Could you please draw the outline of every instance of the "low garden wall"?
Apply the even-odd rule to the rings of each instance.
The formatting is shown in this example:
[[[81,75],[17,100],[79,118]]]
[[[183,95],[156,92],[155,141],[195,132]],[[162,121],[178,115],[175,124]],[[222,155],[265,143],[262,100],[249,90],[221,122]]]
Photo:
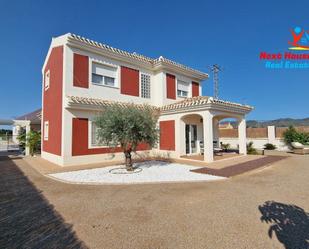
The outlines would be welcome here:
[[[288,127],[281,127],[270,126],[263,128],[247,128],[247,143],[253,142],[253,147],[257,149],[263,149],[266,143],[270,143],[275,145],[279,151],[288,151],[289,149],[285,143],[283,139],[283,135],[284,131],[288,129]],[[238,129],[219,129],[219,142],[224,144],[229,143],[232,148],[238,148]],[[295,127],[296,130],[302,132],[309,132],[309,126],[302,126],[298,127]]]

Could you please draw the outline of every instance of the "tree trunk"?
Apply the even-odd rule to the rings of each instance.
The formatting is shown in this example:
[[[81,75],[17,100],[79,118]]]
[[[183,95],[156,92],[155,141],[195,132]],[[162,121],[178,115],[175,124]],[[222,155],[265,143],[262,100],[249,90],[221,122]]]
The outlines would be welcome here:
[[[131,151],[133,150],[129,149],[124,152],[125,156],[125,163],[127,171],[133,171],[133,167],[132,162]]]

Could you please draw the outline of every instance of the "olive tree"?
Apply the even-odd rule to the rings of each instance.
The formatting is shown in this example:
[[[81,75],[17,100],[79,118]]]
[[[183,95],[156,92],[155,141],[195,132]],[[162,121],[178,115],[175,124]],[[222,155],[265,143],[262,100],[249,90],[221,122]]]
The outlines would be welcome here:
[[[105,107],[95,119],[94,121],[98,129],[97,132],[97,138],[99,143],[115,148],[120,146],[125,156],[126,169],[129,171],[133,171],[132,162],[132,157],[131,152],[135,152],[139,144],[144,143],[151,147],[158,141],[159,133],[157,128],[158,112],[152,107],[148,105],[140,105],[138,106],[133,104],[125,105],[115,104],[110,106]]]

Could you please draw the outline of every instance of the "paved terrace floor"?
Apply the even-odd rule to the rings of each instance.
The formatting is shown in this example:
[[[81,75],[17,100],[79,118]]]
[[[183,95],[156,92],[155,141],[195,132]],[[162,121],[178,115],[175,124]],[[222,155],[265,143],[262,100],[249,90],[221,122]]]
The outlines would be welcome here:
[[[217,161],[225,159],[239,157],[243,155],[236,153],[229,153],[221,152],[214,155],[214,161]],[[183,155],[185,156],[181,156],[181,158],[194,160],[203,161],[204,161],[204,155]]]
[[[293,155],[287,159],[274,163],[272,166],[221,181],[198,183],[182,183],[145,185],[103,186],[78,185],[62,183],[46,177],[32,167],[23,159],[10,160],[6,158],[0,160],[1,180],[0,193],[0,244],[6,248],[78,248],[82,247],[97,248],[114,248],[137,249],[154,248],[158,249],[175,248],[267,248],[308,249],[309,225],[309,180],[309,156]]]

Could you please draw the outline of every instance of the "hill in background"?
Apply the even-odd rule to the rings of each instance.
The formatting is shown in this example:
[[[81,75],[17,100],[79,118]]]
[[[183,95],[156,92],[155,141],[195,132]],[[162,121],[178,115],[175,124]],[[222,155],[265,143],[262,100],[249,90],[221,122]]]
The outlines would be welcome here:
[[[288,127],[292,125],[295,126],[309,126],[309,118],[299,119],[285,118],[281,118],[283,119],[280,119],[265,121],[247,120],[247,127],[258,128],[270,126],[283,127]],[[230,123],[234,126],[232,127],[237,127],[237,126],[236,122],[232,122]]]

